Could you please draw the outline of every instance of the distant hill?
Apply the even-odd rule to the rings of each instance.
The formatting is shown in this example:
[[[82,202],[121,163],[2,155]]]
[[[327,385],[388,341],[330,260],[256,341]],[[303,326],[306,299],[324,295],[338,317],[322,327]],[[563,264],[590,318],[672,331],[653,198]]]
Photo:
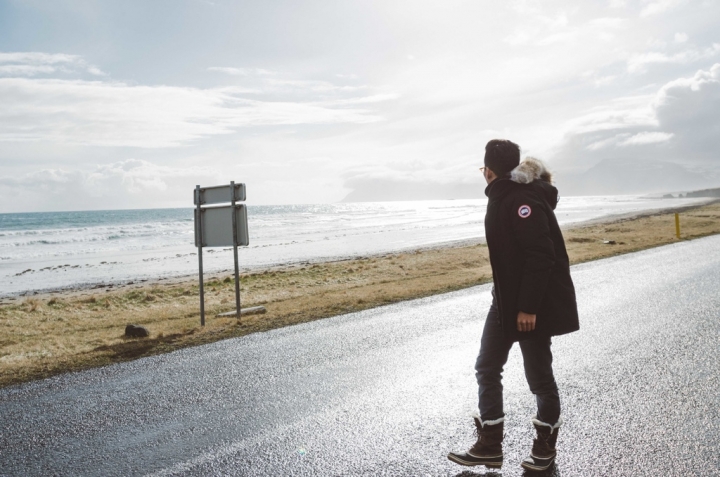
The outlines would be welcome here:
[[[720,182],[720,177],[716,174],[709,174],[692,171],[681,164],[647,160],[623,159],[606,159],[588,170],[580,173],[567,173],[557,172],[556,177],[556,183],[562,195],[600,195],[664,193],[668,191],[699,190],[697,189],[716,187]]]
[[[636,194],[663,194],[669,191],[697,191],[687,197],[716,197],[717,187],[720,182],[720,173],[702,173],[691,170],[681,164],[667,162],[629,158],[615,158],[604,160],[584,172],[572,172],[554,171],[555,184],[563,196],[613,195]],[[353,190],[344,197],[341,202],[357,202],[454,199],[472,199],[485,198],[484,192],[486,185],[480,175],[472,182],[442,183],[406,181],[383,179],[355,179],[344,185]],[[551,170],[553,164],[548,164]]]
[[[665,194],[662,198],[684,197],[693,198],[711,198],[715,197],[720,198],[720,188],[713,189],[707,189],[683,193],[673,194]]]

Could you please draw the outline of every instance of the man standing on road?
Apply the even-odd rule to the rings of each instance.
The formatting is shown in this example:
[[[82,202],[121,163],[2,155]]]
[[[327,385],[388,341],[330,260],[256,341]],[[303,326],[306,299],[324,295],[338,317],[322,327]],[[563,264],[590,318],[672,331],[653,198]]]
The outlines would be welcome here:
[[[562,423],[559,395],[552,368],[551,336],[569,333],[580,329],[574,288],[570,275],[568,255],[554,212],[558,199],[558,191],[551,183],[551,176],[539,160],[528,158],[520,164],[520,147],[509,140],[491,140],[486,146],[483,173],[488,185],[485,191],[488,201],[485,223],[486,237],[493,274],[493,299],[485,324],[475,368],[479,391],[479,415],[474,418],[478,440],[467,452],[451,452],[447,457],[452,461],[465,466],[484,465],[491,468],[500,468],[503,462],[502,445],[504,430],[502,371],[513,343],[518,341],[522,352],[526,377],[531,391],[536,396],[537,414],[532,420],[537,433],[530,455],[520,464],[527,470],[541,471],[550,467],[555,460],[557,436]]]

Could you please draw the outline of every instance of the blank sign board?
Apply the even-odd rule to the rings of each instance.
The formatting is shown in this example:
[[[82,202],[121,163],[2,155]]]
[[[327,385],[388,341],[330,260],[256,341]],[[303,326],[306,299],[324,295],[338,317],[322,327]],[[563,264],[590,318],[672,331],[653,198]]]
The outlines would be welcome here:
[[[232,213],[232,206],[220,206],[201,209],[202,219],[202,229],[203,247],[216,247],[233,246]],[[247,220],[247,213],[245,205],[236,205],[235,209],[237,229],[238,246],[245,246],[249,245],[249,238]],[[196,208],[195,213],[195,245],[200,247],[198,232],[198,212]]]
[[[200,205],[216,204],[221,203],[227,203],[232,202],[231,187],[230,185],[225,185],[223,186],[217,186],[202,188],[200,188]],[[246,192],[244,183],[237,183],[234,188],[235,200],[241,202],[246,200]],[[194,195],[194,204],[198,206],[198,201],[197,192]]]

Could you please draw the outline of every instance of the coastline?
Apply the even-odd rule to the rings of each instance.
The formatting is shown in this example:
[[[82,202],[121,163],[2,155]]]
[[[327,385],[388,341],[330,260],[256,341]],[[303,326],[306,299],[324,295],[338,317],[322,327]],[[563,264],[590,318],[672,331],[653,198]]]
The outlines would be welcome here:
[[[0,236],[0,301],[12,302],[13,298],[51,294],[67,294],[76,290],[107,289],[132,284],[196,279],[198,267],[197,250],[191,242],[191,216],[186,209],[148,209],[125,211],[63,213],[40,218],[34,214],[21,214],[3,218]],[[240,273],[301,264],[328,262],[436,247],[454,246],[463,240],[475,243],[482,237],[485,200],[466,201],[434,201],[286,207],[282,208],[258,206],[253,215],[253,233],[251,245],[238,249]],[[556,215],[563,229],[597,219],[606,220],[625,214],[638,215],[648,211],[698,205],[707,202],[707,198],[656,198],[638,196],[564,197],[558,204]],[[206,273],[230,273],[233,262],[232,248],[220,247],[203,250],[203,261]]]
[[[309,261],[249,271],[241,275],[241,292],[243,307],[265,305],[268,314],[234,318],[217,318],[215,314],[234,310],[234,284],[229,270],[205,275],[207,327],[199,327],[197,275],[115,284],[104,284],[38,293],[31,296],[4,298],[0,305],[0,387],[76,370],[105,365],[233,337],[468,287],[492,281],[485,243],[479,239],[457,241],[408,250],[329,261]],[[572,225],[563,230],[572,264],[613,256],[720,232],[720,203],[716,200],[702,205],[681,207],[683,234],[679,241],[675,236],[674,209],[611,216]],[[150,338],[128,339],[123,336],[125,325],[131,323],[146,326],[150,332]]]
[[[125,280],[91,282],[44,289],[19,292],[0,295],[0,306],[19,302],[27,298],[50,299],[59,294],[66,297],[85,296],[104,291],[119,291],[172,284],[176,285],[197,284],[198,277],[196,273],[160,277]],[[268,271],[278,271],[324,263],[336,263],[362,259],[371,259],[396,254],[410,253],[485,244],[485,237],[469,239],[461,239],[437,243],[425,246],[413,246],[398,249],[392,252],[382,252],[361,255],[351,254],[317,259],[303,260],[280,263],[270,266],[251,267],[240,270],[241,276]],[[675,207],[661,207],[628,213],[614,214],[561,226],[563,233],[568,231],[593,225],[601,225],[631,219],[638,219],[665,213],[679,213],[715,203],[720,200],[709,198],[705,201],[700,203]],[[205,273],[205,281],[215,280],[233,273],[233,269],[229,268]]]
[[[0,306],[19,303],[29,298],[41,300],[51,299],[58,296],[68,297],[87,296],[103,292],[122,291],[143,288],[170,285],[198,285],[198,273],[161,277],[130,280],[90,282],[38,290],[32,290],[0,296]],[[241,287],[243,278],[257,274],[286,271],[320,264],[337,263],[380,258],[387,256],[471,246],[485,245],[485,237],[476,239],[462,239],[418,247],[399,248],[393,252],[381,252],[373,254],[341,256],[281,263],[270,266],[240,269]],[[217,271],[205,272],[204,277],[205,282],[222,279],[234,273],[232,268]]]

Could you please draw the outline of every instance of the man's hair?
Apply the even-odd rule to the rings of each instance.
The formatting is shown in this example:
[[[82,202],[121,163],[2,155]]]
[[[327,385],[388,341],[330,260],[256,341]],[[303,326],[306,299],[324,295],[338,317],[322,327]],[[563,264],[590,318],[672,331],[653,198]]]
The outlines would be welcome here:
[[[500,178],[507,177],[513,169],[519,165],[520,161],[520,147],[516,144],[508,140],[500,139],[493,139],[488,142],[485,148],[485,153],[484,164]]]

